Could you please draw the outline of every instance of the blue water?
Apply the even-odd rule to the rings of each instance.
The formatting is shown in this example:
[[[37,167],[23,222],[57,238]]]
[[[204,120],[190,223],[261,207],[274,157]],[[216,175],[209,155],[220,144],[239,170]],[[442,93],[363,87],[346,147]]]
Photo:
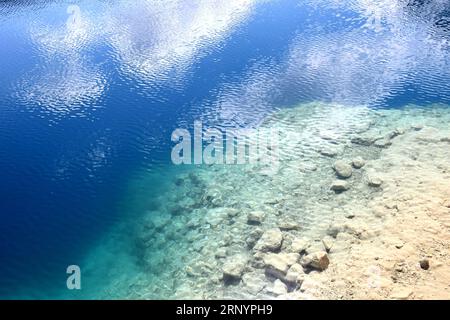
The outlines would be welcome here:
[[[429,11],[406,6],[405,1],[382,1],[371,6],[367,1],[195,1],[146,1],[0,1],[0,298],[57,298],[65,296],[66,266],[80,264],[95,244],[119,223],[154,205],[148,197],[130,210],[130,181],[136,181],[143,172],[154,174],[154,179],[146,187],[147,194],[163,194],[167,183],[178,170],[170,162],[171,132],[178,127],[191,128],[195,119],[214,126],[255,126],[268,114],[280,108],[308,101],[330,101],[352,105],[365,104],[375,107],[400,107],[406,104],[450,103],[449,33],[435,22],[447,14],[445,5],[428,5]],[[102,290],[100,283],[89,291]]]

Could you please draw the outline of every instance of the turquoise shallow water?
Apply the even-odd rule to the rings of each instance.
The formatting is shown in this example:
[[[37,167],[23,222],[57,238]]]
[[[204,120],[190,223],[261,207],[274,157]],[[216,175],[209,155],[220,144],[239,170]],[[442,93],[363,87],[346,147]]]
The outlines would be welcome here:
[[[0,167],[2,173],[0,215],[0,298],[167,298],[177,290],[179,283],[174,283],[174,274],[186,272],[186,260],[176,253],[192,246],[184,241],[190,237],[189,216],[222,215],[220,211],[208,212],[209,205],[221,183],[231,178],[224,174],[216,176],[214,167],[175,167],[170,160],[172,130],[179,128],[192,129],[195,120],[200,120],[208,127],[229,128],[257,127],[272,113],[303,103],[321,101],[349,107],[363,105],[373,109],[395,109],[410,104],[450,103],[447,5],[436,1],[381,1],[374,4],[367,1],[197,1],[134,1],[5,1],[0,3]],[[83,276],[83,290],[74,292],[66,289],[66,266],[80,264]],[[168,214],[176,216],[177,225],[169,235],[158,227],[142,231],[142,225],[164,224]],[[324,124],[321,114],[299,114],[312,119],[308,122],[312,129]],[[196,174],[183,180],[191,181],[180,188],[180,172],[192,171]],[[228,209],[240,206],[223,199]],[[232,177],[241,175],[237,167]],[[198,173],[205,182],[195,180]],[[266,180],[261,176],[261,189]],[[274,183],[269,190],[278,190]],[[343,115],[334,113],[335,120]],[[356,119],[365,120],[359,113]],[[289,119],[280,123],[289,125]]]

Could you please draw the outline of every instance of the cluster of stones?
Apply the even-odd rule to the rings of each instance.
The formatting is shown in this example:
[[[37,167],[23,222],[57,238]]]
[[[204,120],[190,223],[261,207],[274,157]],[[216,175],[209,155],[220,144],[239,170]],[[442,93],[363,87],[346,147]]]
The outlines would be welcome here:
[[[352,161],[338,160],[334,162],[333,167],[337,179],[333,181],[330,188],[337,193],[341,193],[350,189],[350,184],[348,181],[353,175],[353,170],[361,170],[366,165],[366,161],[360,156],[353,159]],[[351,142],[354,144],[365,146],[367,147],[372,146],[379,148],[386,148],[392,145],[392,139],[400,135],[404,134],[405,130],[397,129],[384,136],[380,137],[370,137],[360,136],[353,138]],[[366,181],[368,186],[376,188],[381,187],[383,180],[374,172],[366,172]]]
[[[246,271],[252,272],[253,268],[263,268],[266,279],[274,283],[268,290],[275,296],[280,296],[296,290],[300,290],[305,278],[310,270],[323,271],[327,269],[330,263],[328,255],[326,251],[331,249],[332,243],[325,238],[323,242],[323,248],[313,248],[306,240],[299,238],[294,239],[289,246],[283,247],[284,236],[283,231],[279,228],[273,228],[264,232],[254,246],[252,250],[252,255],[248,257],[243,255],[229,256],[223,265],[223,280],[227,285],[239,283],[242,280],[246,285],[251,284],[251,277],[246,275]],[[253,224],[256,222],[261,223],[264,215],[260,212],[253,212],[248,215],[248,223]]]

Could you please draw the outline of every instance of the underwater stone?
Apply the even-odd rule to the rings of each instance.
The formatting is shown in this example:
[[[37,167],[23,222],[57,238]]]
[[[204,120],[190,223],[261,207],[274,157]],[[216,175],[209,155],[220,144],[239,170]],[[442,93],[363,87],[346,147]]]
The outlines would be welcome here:
[[[226,260],[222,268],[224,280],[226,282],[231,282],[240,280],[241,277],[243,273],[247,263],[247,259],[245,256],[241,255],[235,255],[237,256],[230,257]]]
[[[392,143],[388,137],[384,137],[384,138],[376,140],[374,143],[374,146],[381,148],[385,148],[391,145]]]
[[[348,182],[341,180],[337,180],[333,182],[330,189],[336,192],[341,192],[345,191],[349,189],[349,185]]]
[[[288,290],[287,286],[280,280],[278,279],[276,280],[275,280],[274,284],[271,291],[272,291],[273,294],[278,295],[283,295],[287,294]]]
[[[365,163],[365,160],[361,157],[356,157],[352,162],[353,167],[357,169],[359,169],[363,167],[364,167]]]
[[[333,157],[337,156],[338,153],[337,150],[331,149],[322,149],[318,152],[322,155],[329,157]]]
[[[368,185],[371,187],[380,187],[382,185],[383,181],[383,180],[376,175],[374,174],[369,174],[368,177]]]
[[[372,137],[368,136],[358,136],[353,138],[352,137],[351,142],[354,144],[356,144],[364,146],[369,146],[373,144],[374,140]]]
[[[334,163],[333,168],[335,171],[338,177],[345,179],[351,177],[352,173],[352,168],[349,164],[342,160],[339,160]]]
[[[261,224],[263,221],[265,217],[265,216],[264,212],[260,211],[251,211],[247,216],[247,223],[250,224]]]
[[[256,244],[255,249],[261,251],[265,252],[270,251],[275,251],[279,250],[282,244],[283,238],[282,231],[278,228],[272,228],[274,229],[267,230],[261,237]]]
[[[284,279],[289,267],[297,262],[300,256],[298,253],[279,253],[277,254],[273,253],[269,253],[263,257],[263,261],[266,269],[266,274],[275,277],[279,279]]]
[[[226,258],[227,254],[227,251],[225,247],[221,247],[220,249],[219,247],[215,253],[215,257],[218,258]]]
[[[305,278],[305,274],[303,268],[300,264],[296,263],[291,266],[287,272],[287,273],[284,279],[287,284],[292,285],[300,287],[302,284]]]
[[[263,231],[263,230],[258,227],[251,230],[248,237],[246,238],[246,242],[249,247],[253,247],[261,237],[264,232]]]
[[[308,240],[301,238],[295,238],[294,240],[293,238],[290,248],[290,250],[297,253],[301,253],[303,252],[310,246],[310,242]]]
[[[310,268],[322,271],[328,268],[329,263],[329,259],[327,253],[323,251],[319,251],[309,254],[301,259],[301,264],[303,267]]]
[[[283,221],[278,224],[278,226],[279,228],[284,231],[295,230],[299,230],[300,228],[300,227],[299,223],[292,221]]]
[[[247,273],[245,273],[242,277],[242,281],[245,286],[245,289],[252,294],[255,295],[262,291],[266,285],[265,276],[263,273],[251,272]]]

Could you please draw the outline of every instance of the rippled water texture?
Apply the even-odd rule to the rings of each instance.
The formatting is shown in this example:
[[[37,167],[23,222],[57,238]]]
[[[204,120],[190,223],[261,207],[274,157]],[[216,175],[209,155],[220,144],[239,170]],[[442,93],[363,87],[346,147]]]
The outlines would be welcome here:
[[[165,196],[171,192],[172,177],[187,168],[174,167],[170,162],[171,132],[178,127],[192,128],[195,119],[207,125],[221,127],[250,127],[260,125],[268,115],[283,108],[316,101],[368,108],[398,108],[407,104],[450,103],[450,6],[446,1],[430,0],[311,0],[285,1],[227,0],[174,1],[129,0],[125,1],[0,1],[0,185],[0,298],[109,297],[103,290],[120,276],[131,283],[142,270],[130,225],[145,212],[160,212],[161,201],[179,201]],[[353,120],[337,110],[329,115],[316,115],[307,121],[311,127],[325,125],[327,116],[334,116],[329,134],[339,134],[364,118],[360,112]],[[85,291],[74,293],[65,290],[66,266],[78,263],[87,273]],[[120,297],[120,291],[109,296]]]

